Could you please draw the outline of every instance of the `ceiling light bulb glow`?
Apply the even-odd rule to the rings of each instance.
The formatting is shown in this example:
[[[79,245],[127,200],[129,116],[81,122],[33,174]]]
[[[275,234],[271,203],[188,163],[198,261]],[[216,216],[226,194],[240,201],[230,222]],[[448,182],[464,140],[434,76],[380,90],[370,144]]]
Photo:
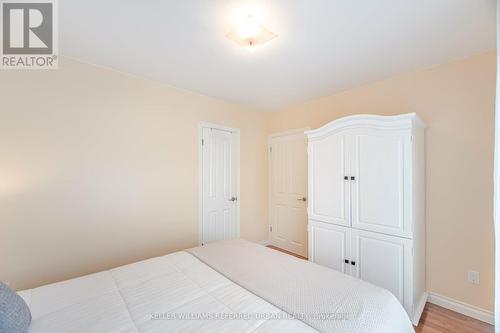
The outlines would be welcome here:
[[[245,20],[238,25],[235,30],[235,34],[239,37],[243,39],[252,39],[256,38],[259,34],[261,29],[260,25],[250,16]]]

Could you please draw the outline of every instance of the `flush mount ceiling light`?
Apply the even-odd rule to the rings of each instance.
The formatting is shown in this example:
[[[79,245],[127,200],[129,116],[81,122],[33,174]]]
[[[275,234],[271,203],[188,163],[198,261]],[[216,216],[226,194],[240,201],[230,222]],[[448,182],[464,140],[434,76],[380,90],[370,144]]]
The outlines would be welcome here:
[[[271,40],[277,36],[277,35],[272,32],[259,23],[258,19],[252,14],[249,14],[237,20],[239,21],[234,24],[233,30],[229,32],[226,36],[233,41],[239,45],[244,46],[253,47],[267,42]]]

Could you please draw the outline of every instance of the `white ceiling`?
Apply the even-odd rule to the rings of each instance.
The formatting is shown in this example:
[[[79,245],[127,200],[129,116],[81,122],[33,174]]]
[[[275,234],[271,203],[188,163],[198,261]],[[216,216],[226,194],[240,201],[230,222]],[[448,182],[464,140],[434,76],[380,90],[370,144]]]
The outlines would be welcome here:
[[[426,67],[490,50],[495,48],[496,0],[280,0],[254,1],[268,14],[262,19],[265,26],[279,36],[273,40],[252,50],[238,46],[225,37],[231,26],[231,14],[247,2],[235,0],[64,0],[60,2],[60,46],[62,55],[156,80],[171,85],[203,94],[271,111],[295,103],[331,94],[355,86],[385,78],[400,73]]]

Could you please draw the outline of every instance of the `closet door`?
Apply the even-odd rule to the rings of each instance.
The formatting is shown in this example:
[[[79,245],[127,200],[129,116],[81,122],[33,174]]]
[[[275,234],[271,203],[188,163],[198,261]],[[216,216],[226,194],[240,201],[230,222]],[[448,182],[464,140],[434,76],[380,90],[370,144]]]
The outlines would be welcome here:
[[[271,228],[269,233],[271,244],[299,255],[306,257],[307,253],[307,145],[306,137],[302,131],[298,133],[275,135],[269,139],[270,149],[269,157],[270,163],[270,179],[269,214]]]
[[[308,210],[309,218],[318,221],[346,226],[350,226],[350,191],[349,182],[346,178],[349,172],[348,168],[349,164],[349,141],[350,137],[342,132],[315,139],[310,141],[308,146],[309,156],[308,160],[309,164],[308,170],[309,174],[309,203]]]
[[[312,262],[334,269],[343,273],[350,274],[351,267],[346,262],[349,258],[350,252],[351,229],[321,222],[309,221],[309,258]]]
[[[411,238],[410,212],[411,200],[411,141],[410,130],[364,129],[357,129],[352,131],[352,175],[355,179],[351,181],[352,197],[352,226],[355,228]]]
[[[412,241],[408,239],[359,230],[352,229],[352,238],[351,257],[354,262],[352,266],[352,275],[356,277],[386,289],[393,293],[409,312],[411,309],[411,255]]]

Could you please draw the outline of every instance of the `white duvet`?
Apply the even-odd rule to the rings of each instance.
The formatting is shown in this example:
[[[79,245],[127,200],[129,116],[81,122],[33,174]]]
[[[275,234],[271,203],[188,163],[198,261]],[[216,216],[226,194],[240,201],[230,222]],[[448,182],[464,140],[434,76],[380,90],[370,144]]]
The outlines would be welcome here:
[[[184,251],[123,266],[119,268],[19,292],[31,309],[33,320],[28,333],[70,333],[93,332],[97,333],[208,332],[317,332],[299,320],[259,320],[258,316],[241,319],[228,318],[217,320],[216,316],[245,314],[279,315],[282,311],[227,279],[188,253]],[[192,320],[182,319],[181,316],[197,316],[201,316]],[[214,317],[203,319],[208,313]],[[168,318],[173,314],[179,318]]]
[[[75,333],[86,332],[121,333],[138,332],[142,333],[161,332],[318,332],[314,328],[300,320],[292,318],[280,308],[268,302],[217,272],[188,252],[181,251],[161,257],[154,258],[114,269],[25,291],[18,293],[25,299],[31,310],[33,319],[28,333]],[[393,318],[394,326],[388,331],[382,332],[410,332],[405,324],[408,318]],[[367,325],[365,332],[380,332],[379,319],[372,329]]]

